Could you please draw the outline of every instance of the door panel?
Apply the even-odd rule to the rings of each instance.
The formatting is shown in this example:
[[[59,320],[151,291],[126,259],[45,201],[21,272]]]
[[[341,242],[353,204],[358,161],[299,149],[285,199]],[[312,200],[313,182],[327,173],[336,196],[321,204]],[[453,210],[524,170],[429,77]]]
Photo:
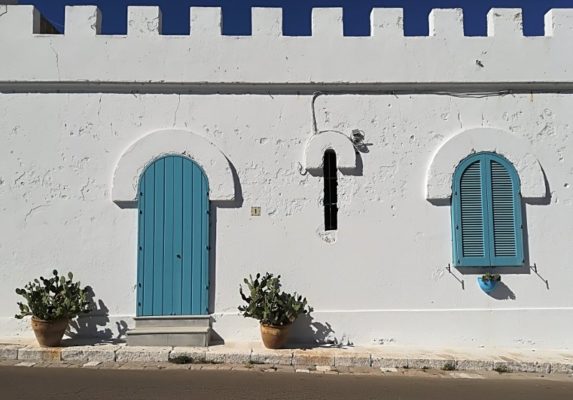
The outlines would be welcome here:
[[[209,217],[208,182],[206,176],[199,166],[189,159],[178,156],[167,156],[156,161],[147,168],[140,179],[139,206],[138,265],[138,300],[137,315],[144,316],[184,315],[203,315],[208,313],[209,261],[208,257]]]

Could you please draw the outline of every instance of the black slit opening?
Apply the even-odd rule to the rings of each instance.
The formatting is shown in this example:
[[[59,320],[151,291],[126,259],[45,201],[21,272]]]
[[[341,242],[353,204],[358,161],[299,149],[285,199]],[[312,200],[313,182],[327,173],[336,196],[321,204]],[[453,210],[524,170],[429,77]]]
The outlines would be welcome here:
[[[332,150],[327,150],[324,154],[323,164],[324,180],[324,204],[325,230],[328,231],[337,230],[338,226],[337,215],[338,211],[337,202],[337,176],[336,153]]]

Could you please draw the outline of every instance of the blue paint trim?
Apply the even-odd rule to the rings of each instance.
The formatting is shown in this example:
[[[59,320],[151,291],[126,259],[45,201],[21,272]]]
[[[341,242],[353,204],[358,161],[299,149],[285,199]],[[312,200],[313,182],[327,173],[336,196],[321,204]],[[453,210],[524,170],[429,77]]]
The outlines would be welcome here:
[[[141,179],[139,184],[138,207],[138,243],[137,260],[138,264],[137,269],[137,302],[136,315],[140,316],[143,315],[143,293],[144,271],[144,251],[145,235],[144,237],[145,229],[145,216],[144,212],[145,208],[145,179]]]
[[[142,290],[143,294],[142,307],[142,316],[152,315],[153,302],[153,270],[154,248],[154,213],[153,211],[155,207],[154,203],[155,181],[155,167],[153,164],[146,172],[143,177],[145,184],[145,201],[144,216],[145,224],[143,256],[144,258],[143,286]]]

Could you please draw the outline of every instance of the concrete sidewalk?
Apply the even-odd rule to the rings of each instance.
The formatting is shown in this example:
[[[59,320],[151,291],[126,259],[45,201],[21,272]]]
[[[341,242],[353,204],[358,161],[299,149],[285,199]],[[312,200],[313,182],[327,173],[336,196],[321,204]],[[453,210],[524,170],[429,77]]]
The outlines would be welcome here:
[[[195,364],[211,364],[289,366],[302,369],[321,370],[352,368],[384,370],[405,369],[435,369],[465,371],[484,371],[573,374],[573,350],[561,351],[510,349],[424,349],[391,345],[371,347],[317,347],[306,349],[297,348],[278,350],[269,350],[264,348],[261,343],[233,343],[206,348],[168,347],[129,347],[122,343],[116,344],[92,344],[82,345],[71,343],[59,348],[41,348],[32,340],[9,340],[0,340],[0,360],[19,361],[23,363],[56,362],[90,363],[94,365],[101,363],[164,363],[176,361]]]

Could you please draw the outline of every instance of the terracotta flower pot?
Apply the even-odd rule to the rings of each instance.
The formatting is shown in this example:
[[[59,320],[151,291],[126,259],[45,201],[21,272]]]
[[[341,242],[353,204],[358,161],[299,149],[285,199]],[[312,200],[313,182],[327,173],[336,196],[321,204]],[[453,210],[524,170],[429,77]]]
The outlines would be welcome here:
[[[291,325],[281,326],[276,326],[260,324],[261,337],[266,348],[273,349],[278,349],[282,348],[287,341],[289,332]]]
[[[69,324],[69,319],[65,319],[52,321],[47,321],[32,317],[31,324],[38,342],[43,347],[56,347],[60,346],[62,338]]]

